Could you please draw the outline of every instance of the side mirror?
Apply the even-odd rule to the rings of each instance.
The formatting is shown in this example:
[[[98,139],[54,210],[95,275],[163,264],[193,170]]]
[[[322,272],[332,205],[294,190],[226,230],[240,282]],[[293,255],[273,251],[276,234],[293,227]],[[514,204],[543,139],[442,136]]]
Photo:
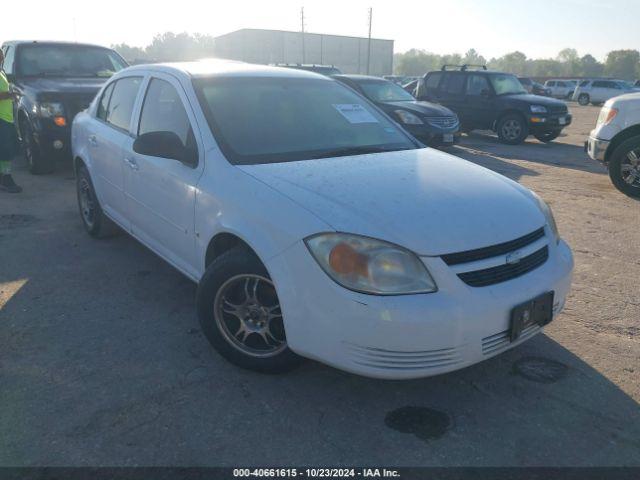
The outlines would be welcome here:
[[[197,165],[197,150],[186,148],[177,134],[169,131],[160,131],[158,132],[150,132],[139,136],[135,141],[133,145],[133,151],[139,154],[176,160],[191,166]]]

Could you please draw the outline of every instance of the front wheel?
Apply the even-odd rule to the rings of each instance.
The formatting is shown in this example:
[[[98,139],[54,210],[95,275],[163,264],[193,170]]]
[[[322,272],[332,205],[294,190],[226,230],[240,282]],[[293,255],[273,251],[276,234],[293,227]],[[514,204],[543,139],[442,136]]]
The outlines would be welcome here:
[[[552,130],[554,131],[538,132],[537,132],[533,134],[535,138],[544,143],[548,143],[553,141],[554,140],[560,135],[561,131],[562,130]]]
[[[635,198],[640,198],[640,136],[636,136],[624,142],[614,150],[610,158],[609,165],[609,175],[612,182],[617,189],[628,196]]]
[[[511,145],[516,145],[522,143],[528,135],[528,127],[523,117],[516,114],[508,114],[500,119],[497,126],[497,132],[500,140],[504,143]]]
[[[197,294],[197,307],[199,320],[202,330],[213,347],[226,359],[239,367],[264,373],[281,373],[289,371],[297,367],[302,359],[288,348],[281,308],[276,289],[265,268],[255,254],[243,247],[237,247],[216,258],[207,269],[199,284]]]
[[[590,100],[590,98],[588,94],[584,94],[584,93],[579,95],[578,100],[579,105],[583,106],[587,106],[589,104]]]

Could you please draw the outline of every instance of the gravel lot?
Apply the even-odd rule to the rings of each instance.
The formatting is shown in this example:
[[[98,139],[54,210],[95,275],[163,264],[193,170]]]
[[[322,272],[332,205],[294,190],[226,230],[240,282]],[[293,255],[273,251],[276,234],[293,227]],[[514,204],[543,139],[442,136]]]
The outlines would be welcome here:
[[[264,376],[240,370],[223,361],[209,346],[199,329],[194,308],[195,285],[125,234],[99,242],[85,235],[77,212],[73,174],[68,168],[51,176],[31,177],[20,162],[15,177],[26,191],[21,195],[0,194],[0,466],[81,465],[437,465],[529,465],[580,466],[640,465],[640,204],[615,191],[604,169],[585,155],[581,145],[597,118],[598,108],[571,106],[575,123],[554,144],[544,145],[531,138],[524,146],[505,146],[489,135],[471,134],[452,152],[506,175],[535,190],[553,206],[562,233],[574,250],[576,265],[573,292],[562,315],[543,334],[510,352],[459,372],[416,381],[390,382],[361,378],[312,362],[285,376]]]

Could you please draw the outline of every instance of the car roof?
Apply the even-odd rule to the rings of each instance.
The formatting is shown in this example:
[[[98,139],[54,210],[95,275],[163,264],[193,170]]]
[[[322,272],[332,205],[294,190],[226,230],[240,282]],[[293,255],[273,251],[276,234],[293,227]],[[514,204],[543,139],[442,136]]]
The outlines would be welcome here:
[[[52,41],[30,40],[12,40],[3,42],[2,46],[14,46],[31,44],[36,45],[49,45],[47,46],[56,45],[67,46],[90,47],[107,49],[111,50],[110,48],[102,45],[87,43],[82,43],[62,41]]]
[[[332,76],[332,78],[343,78],[352,80],[356,82],[361,81],[369,81],[390,82],[386,79],[381,77],[367,75],[353,74],[337,74]]]
[[[329,80],[325,76],[310,71],[281,67],[253,64],[237,61],[221,59],[205,59],[197,61],[149,64],[136,65],[123,70],[118,73],[138,71],[155,71],[193,78],[220,77],[275,77],[321,79]]]

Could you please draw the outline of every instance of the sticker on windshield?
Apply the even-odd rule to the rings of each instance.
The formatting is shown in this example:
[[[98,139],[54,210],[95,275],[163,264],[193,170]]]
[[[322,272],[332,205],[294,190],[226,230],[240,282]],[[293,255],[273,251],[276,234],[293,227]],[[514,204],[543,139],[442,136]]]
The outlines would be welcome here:
[[[379,123],[377,119],[367,110],[361,104],[333,104],[333,107],[348,121],[353,124],[372,123]]]

